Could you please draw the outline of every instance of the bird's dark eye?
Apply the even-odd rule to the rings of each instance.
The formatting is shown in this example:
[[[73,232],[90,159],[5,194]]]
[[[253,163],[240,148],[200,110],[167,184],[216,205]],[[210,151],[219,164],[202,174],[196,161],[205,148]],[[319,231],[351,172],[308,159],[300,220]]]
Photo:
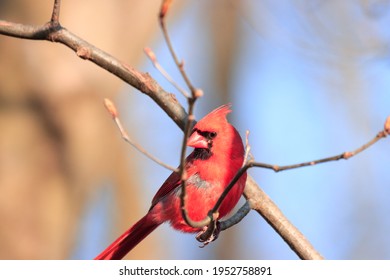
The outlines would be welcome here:
[[[210,132],[209,135],[210,138],[212,139],[216,137],[217,133],[215,132]]]

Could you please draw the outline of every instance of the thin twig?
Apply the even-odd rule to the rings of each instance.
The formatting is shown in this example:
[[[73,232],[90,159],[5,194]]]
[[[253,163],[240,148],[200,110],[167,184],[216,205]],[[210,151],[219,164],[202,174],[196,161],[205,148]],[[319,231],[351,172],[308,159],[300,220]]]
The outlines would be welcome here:
[[[61,5],[61,0],[54,0],[53,11],[52,10],[51,23],[54,24],[59,24],[60,9]]]
[[[151,61],[153,65],[163,76],[166,80],[170,83],[186,98],[190,98],[190,96],[188,92],[184,89],[177,83],[174,80],[168,73],[161,65],[158,61],[153,51],[149,48],[144,48],[144,51],[148,57]]]
[[[355,150],[351,152],[345,152],[341,154],[334,156],[316,160],[307,162],[289,165],[283,166],[274,165],[263,163],[257,162],[253,162],[250,164],[254,167],[259,167],[269,169],[271,169],[276,172],[309,166],[313,166],[318,164],[323,163],[340,160],[341,158],[346,160],[360,153],[368,148],[377,142],[381,139],[387,137],[387,133],[386,130],[381,131],[371,140]]]
[[[172,57],[192,95],[187,97],[188,109],[188,113],[184,129],[184,133],[180,157],[180,161],[179,172],[181,180],[181,190],[180,201],[181,213],[183,218],[187,225],[196,228],[201,228],[205,226],[204,222],[200,223],[196,221],[194,221],[189,217],[186,205],[186,200],[187,196],[186,187],[187,173],[186,175],[185,165],[187,142],[191,130],[195,121],[194,113],[194,106],[197,99],[203,95],[202,91],[194,87],[190,81],[186,72],[184,69],[184,66],[182,62],[180,62],[172,45],[165,23],[165,17],[169,9],[171,2],[170,0],[163,0],[162,3],[159,16],[160,27],[161,27],[164,37]],[[208,220],[207,224],[212,220],[210,217],[206,217]]]
[[[165,40],[172,57],[180,72],[186,84],[190,90],[193,96],[196,90],[196,89],[192,84],[189,78],[184,69],[184,61],[180,62],[175,52],[169,35],[165,24],[165,18],[166,12],[164,13],[160,13],[159,20],[160,18],[160,24],[163,34]]]
[[[190,134],[195,118],[193,113],[194,109],[194,105],[197,98],[188,98],[188,114],[185,127],[180,157],[180,163],[179,172],[181,180],[181,188],[180,201],[181,213],[184,220],[189,226],[196,228],[200,228],[205,226],[194,221],[189,217],[186,205],[187,192],[186,191],[186,184],[187,176],[185,168],[185,160],[186,156],[187,140]]]
[[[249,132],[250,134],[249,130],[246,130],[245,145],[245,154],[244,156],[243,167],[249,159],[250,156],[251,158],[250,152],[251,148],[249,142]]]
[[[120,132],[123,139],[128,143],[135,148],[140,152],[156,163],[174,172],[178,172],[178,169],[171,166],[165,163],[149,153],[141,146],[135,142],[131,140],[124,128],[119,118],[119,116],[116,108],[112,101],[107,98],[104,99],[104,104],[107,110],[110,114],[117,126]]]

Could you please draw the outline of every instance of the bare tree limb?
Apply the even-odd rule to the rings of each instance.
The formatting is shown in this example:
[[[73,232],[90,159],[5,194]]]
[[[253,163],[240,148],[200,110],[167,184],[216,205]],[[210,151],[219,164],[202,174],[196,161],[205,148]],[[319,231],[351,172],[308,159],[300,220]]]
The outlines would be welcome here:
[[[244,194],[245,198],[249,201],[250,207],[260,214],[282,238],[301,259],[310,260],[319,260],[323,258],[305,237],[284,215],[277,206],[270,198],[257,184],[251,176],[248,176]]]
[[[83,59],[88,60],[111,73],[148,96],[154,100],[180,128],[184,130],[187,115],[184,109],[179,103],[173,94],[165,91],[149,74],[138,71],[125,63],[120,61],[111,55],[97,48],[61,26],[60,25],[54,26],[49,23],[39,27],[21,24],[0,20],[0,34],[18,38],[36,40],[45,40],[60,43],[75,51],[76,55]]]

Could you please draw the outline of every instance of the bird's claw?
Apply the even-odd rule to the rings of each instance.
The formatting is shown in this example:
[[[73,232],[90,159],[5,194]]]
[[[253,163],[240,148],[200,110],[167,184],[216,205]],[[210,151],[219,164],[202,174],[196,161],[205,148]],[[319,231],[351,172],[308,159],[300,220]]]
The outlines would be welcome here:
[[[203,244],[198,247],[203,248],[206,246],[210,243],[214,241],[218,238],[220,231],[220,225],[218,221],[211,235],[208,236],[206,240],[204,234],[207,232],[208,228],[208,226],[203,227],[202,231],[199,232],[196,236],[196,240],[202,243]]]

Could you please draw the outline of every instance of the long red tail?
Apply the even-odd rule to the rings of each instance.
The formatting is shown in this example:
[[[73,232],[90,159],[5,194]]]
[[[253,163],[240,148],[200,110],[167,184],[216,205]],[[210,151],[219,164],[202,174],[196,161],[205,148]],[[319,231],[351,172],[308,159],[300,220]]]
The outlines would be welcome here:
[[[130,251],[140,242],[161,224],[154,222],[148,213],[141,219],[135,224],[125,232],[94,259],[97,260],[117,260],[121,259]]]

